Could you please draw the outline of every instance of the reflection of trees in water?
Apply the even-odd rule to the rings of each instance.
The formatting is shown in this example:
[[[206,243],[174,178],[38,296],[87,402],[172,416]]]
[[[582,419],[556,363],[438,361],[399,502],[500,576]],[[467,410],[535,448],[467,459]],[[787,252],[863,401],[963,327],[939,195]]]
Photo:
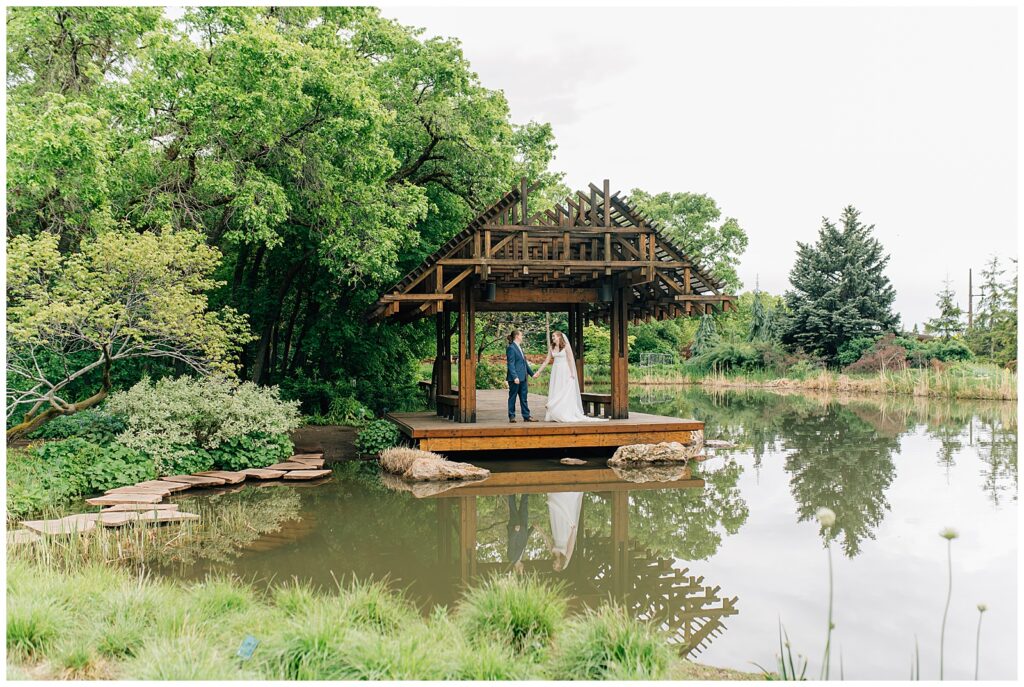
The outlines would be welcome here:
[[[881,521],[889,507],[885,494],[895,475],[892,453],[899,448],[898,437],[881,436],[873,427],[848,409],[834,403],[824,413],[790,414],[783,419],[784,448],[792,451],[786,458],[785,466],[790,475],[790,489],[798,505],[799,521],[811,520],[819,507],[827,507],[836,512],[836,524],[832,531],[835,538],[842,537],[843,551],[850,557],[857,555],[863,538],[873,538],[873,531]]]
[[[799,448],[801,455],[788,457],[785,468],[793,474],[793,490],[800,503],[800,517],[805,520],[818,506],[832,506],[843,522],[843,512],[827,501],[816,503],[809,499],[829,497],[855,508],[846,515],[845,549],[850,556],[859,549],[859,542],[880,520],[886,508],[884,492],[893,479],[892,457],[900,436],[921,429],[939,445],[936,460],[948,470],[965,451],[973,451],[981,462],[985,491],[997,506],[1004,498],[1017,499],[1017,403],[1008,402],[883,395],[874,397],[808,393],[786,393],[752,389],[736,390],[709,390],[685,386],[674,390],[675,398],[661,396],[651,405],[638,408],[647,412],[699,419],[706,423],[705,437],[731,439],[753,454],[755,468],[759,467],[763,455],[778,448]],[[854,471],[875,469],[879,474],[855,475]],[[812,465],[816,461],[828,461],[830,465]],[[836,488],[827,487],[831,479]],[[843,487],[856,492],[847,494]]]

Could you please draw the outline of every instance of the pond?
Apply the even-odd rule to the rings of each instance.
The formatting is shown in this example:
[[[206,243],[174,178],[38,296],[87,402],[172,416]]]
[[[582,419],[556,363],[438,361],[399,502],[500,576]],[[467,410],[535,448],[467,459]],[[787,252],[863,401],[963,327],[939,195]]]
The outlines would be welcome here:
[[[939,636],[947,585],[947,542],[937,533],[948,525],[960,533],[952,543],[953,591],[945,642],[945,678],[970,679],[974,675],[977,603],[984,602],[980,678],[1016,678],[1017,445],[1015,404],[898,398],[834,398],[749,391],[721,393],[654,387],[633,396],[632,409],[706,421],[706,438],[733,440],[737,448],[715,450],[689,474],[666,482],[633,483],[605,468],[604,461],[589,456],[587,466],[568,468],[549,457],[477,461],[495,471],[495,482],[434,493],[393,490],[365,465],[342,465],[329,482],[310,488],[286,485],[251,487],[213,497],[191,497],[205,514],[200,536],[190,544],[162,549],[154,563],[159,573],[193,580],[213,571],[230,572],[262,584],[297,578],[328,586],[351,576],[390,579],[424,608],[454,602],[465,584],[483,575],[523,569],[563,582],[576,608],[613,597],[639,617],[658,620],[691,660],[756,672],[755,663],[774,669],[781,620],[794,651],[809,658],[808,676],[818,676],[825,638],[828,585],[826,541],[813,513],[826,505],[838,514],[831,546],[835,585],[832,678],[839,678],[840,655],[845,679],[909,678],[916,637],[923,678],[938,678]],[[572,469],[589,483],[574,487],[561,477]]]

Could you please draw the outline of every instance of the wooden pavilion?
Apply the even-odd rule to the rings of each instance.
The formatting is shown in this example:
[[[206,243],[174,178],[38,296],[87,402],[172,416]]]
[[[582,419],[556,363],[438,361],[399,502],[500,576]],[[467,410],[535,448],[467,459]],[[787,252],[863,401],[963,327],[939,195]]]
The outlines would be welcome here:
[[[369,314],[372,322],[391,318],[402,323],[433,316],[436,325],[437,355],[431,389],[437,412],[390,415],[408,437],[437,450],[579,446],[612,446],[641,441],[688,440],[690,430],[701,428],[701,423],[649,415],[631,418],[628,406],[628,324],[734,308],[733,297],[723,292],[724,284],[665,236],[658,225],[609,188],[607,179],[601,188],[593,184],[549,209],[534,211],[529,204],[531,190],[524,178],[518,187],[503,196],[380,298]],[[552,426],[553,422],[510,426],[498,394],[482,392],[486,412],[478,416],[478,393],[476,389],[475,314],[489,311],[555,311],[568,313],[568,341],[574,349],[586,412],[612,419],[610,423]],[[586,393],[582,386],[584,367],[583,326],[593,322],[610,323],[610,394]],[[458,388],[452,387],[452,335],[457,332]],[[539,437],[562,436],[543,443]]]

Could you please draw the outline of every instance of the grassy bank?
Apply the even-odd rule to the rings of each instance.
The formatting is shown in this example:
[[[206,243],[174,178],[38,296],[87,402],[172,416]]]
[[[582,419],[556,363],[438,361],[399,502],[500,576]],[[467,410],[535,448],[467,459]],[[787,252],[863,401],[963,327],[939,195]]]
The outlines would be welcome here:
[[[715,388],[754,388],[785,389],[857,394],[881,394],[968,399],[1013,400],[1017,399],[1017,376],[1014,372],[991,365],[973,364],[960,364],[941,370],[907,368],[903,370],[860,374],[850,374],[825,370],[797,376],[780,376],[770,373],[715,373],[703,374],[687,371],[684,366],[630,367],[630,385],[692,384]],[[586,379],[595,384],[609,383],[609,377],[600,371],[588,371]]]
[[[697,665],[679,659],[655,630],[634,620],[618,607],[606,606],[585,615],[569,616],[562,593],[529,577],[495,579],[470,591],[454,609],[437,609],[426,618],[400,594],[379,583],[354,584],[327,595],[295,583],[277,586],[264,594],[234,579],[214,578],[190,585],[145,577],[103,564],[82,564],[70,570],[17,557],[9,559],[7,585],[8,679],[377,679],[733,679],[754,676]],[[248,634],[260,641],[250,659],[240,659],[235,653]]]

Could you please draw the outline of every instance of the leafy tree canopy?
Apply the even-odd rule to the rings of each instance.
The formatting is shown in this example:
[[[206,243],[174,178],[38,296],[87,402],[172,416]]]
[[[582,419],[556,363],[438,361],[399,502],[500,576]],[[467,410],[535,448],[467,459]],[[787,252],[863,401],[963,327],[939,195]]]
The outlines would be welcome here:
[[[741,285],[736,269],[739,258],[748,245],[748,236],[735,218],[727,217],[723,220],[722,213],[715,200],[706,194],[683,192],[675,193],[665,192],[651,194],[639,189],[633,189],[630,193],[630,199],[638,208],[662,226],[668,236],[696,260],[709,268],[715,276],[725,282],[727,290],[731,292],[738,291]]]

